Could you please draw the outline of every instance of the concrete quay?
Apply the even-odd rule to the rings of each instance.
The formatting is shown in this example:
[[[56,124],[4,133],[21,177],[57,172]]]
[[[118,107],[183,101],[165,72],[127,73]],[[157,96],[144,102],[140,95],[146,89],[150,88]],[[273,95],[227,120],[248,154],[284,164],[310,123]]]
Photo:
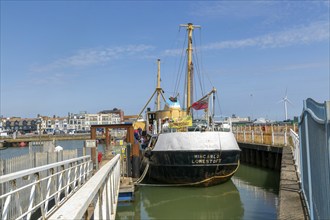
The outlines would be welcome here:
[[[282,153],[281,173],[280,178],[279,200],[278,215],[278,219],[309,219],[309,218],[305,201],[301,192],[301,187],[298,179],[297,172],[296,168],[294,164],[292,149],[291,147],[284,147]]]

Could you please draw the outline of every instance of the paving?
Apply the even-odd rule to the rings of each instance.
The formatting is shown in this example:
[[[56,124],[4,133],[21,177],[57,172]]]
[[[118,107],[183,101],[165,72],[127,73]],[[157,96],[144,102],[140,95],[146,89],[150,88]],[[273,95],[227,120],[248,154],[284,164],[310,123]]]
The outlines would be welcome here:
[[[282,157],[280,183],[279,202],[278,215],[278,219],[309,219],[305,203],[303,197],[295,166],[293,162],[293,155],[291,147],[284,147],[282,153]]]

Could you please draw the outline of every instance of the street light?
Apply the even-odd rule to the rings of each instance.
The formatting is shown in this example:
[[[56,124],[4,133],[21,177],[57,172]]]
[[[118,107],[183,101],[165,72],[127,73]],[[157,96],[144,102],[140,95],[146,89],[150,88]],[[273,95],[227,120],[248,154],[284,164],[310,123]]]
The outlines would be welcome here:
[[[37,123],[39,131],[39,144],[41,147],[41,128],[42,120],[39,118],[38,118],[36,123]]]

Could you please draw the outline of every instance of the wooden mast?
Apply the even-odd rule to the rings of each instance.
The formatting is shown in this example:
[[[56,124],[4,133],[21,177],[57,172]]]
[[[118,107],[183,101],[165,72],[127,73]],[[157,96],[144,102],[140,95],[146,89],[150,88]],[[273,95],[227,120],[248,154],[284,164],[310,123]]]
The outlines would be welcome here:
[[[193,49],[192,44],[192,33],[195,27],[196,28],[200,28],[200,26],[198,25],[194,25],[191,23],[187,23],[189,24],[179,25],[182,27],[186,27],[188,32],[188,39],[187,58],[187,81],[186,96],[187,94],[186,103],[187,115],[190,115],[191,111],[190,111],[192,103],[192,86],[193,75],[192,77],[193,72],[192,53]]]

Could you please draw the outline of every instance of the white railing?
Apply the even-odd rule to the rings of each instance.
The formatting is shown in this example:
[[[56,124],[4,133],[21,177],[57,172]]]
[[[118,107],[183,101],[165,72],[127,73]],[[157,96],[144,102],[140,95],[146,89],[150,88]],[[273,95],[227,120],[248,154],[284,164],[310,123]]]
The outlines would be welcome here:
[[[58,152],[35,152],[26,154],[21,156],[15,157],[8,159],[0,159],[0,175],[3,175],[23,170],[40,166],[61,161],[78,157],[78,154],[77,149],[73,149],[75,150],[65,150]]]
[[[294,160],[298,176],[299,181],[301,181],[301,173],[300,156],[300,150],[299,143],[300,145],[299,139],[299,135],[291,129],[290,130],[290,134],[293,144],[293,152]]]
[[[92,173],[92,161],[90,160],[90,156],[84,156],[82,157],[76,158],[37,167],[16,172],[1,176],[0,179],[0,189],[3,191],[0,197],[0,219],[33,219],[40,218],[45,219],[61,205],[88,180]]]
[[[94,219],[115,219],[118,197],[120,182],[120,155],[116,155],[113,159],[103,166],[87,183],[53,214],[51,215],[49,219],[82,219],[83,217],[88,218],[90,217],[89,212],[90,211],[89,207],[94,207]]]

